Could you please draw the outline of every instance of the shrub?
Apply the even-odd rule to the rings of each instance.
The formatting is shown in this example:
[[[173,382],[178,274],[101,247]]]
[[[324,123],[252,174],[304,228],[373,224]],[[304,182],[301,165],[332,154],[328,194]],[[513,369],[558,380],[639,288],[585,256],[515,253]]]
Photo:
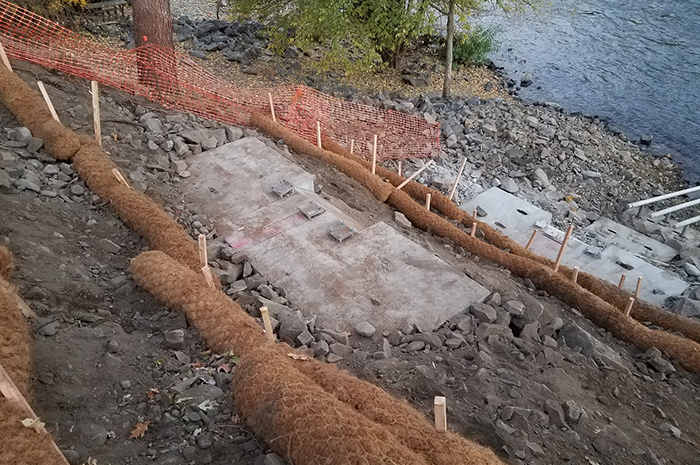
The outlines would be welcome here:
[[[462,65],[475,64],[480,65],[485,64],[487,55],[492,52],[498,49],[498,43],[496,37],[498,31],[494,28],[489,28],[478,26],[465,33],[455,34],[453,48],[453,59],[456,64],[464,64]]]

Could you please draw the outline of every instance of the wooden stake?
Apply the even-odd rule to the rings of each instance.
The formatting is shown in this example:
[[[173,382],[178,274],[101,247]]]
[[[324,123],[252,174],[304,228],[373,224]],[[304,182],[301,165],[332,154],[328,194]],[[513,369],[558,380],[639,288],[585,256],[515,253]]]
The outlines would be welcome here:
[[[467,162],[467,158],[465,157],[461,165],[450,192],[449,196],[449,200],[452,200],[454,195],[460,179]]]
[[[575,269],[574,270],[572,279],[573,283],[577,283],[577,280],[579,272],[579,267],[577,266],[573,268]]]
[[[113,168],[112,171],[113,174],[118,181],[119,182],[125,186],[129,188],[131,188],[131,187],[125,179],[122,174],[117,168]]]
[[[473,210],[472,218],[475,220],[477,220],[477,210],[475,210],[477,209]]]
[[[637,299],[638,299],[641,291],[641,287],[643,279],[641,276],[639,278],[638,276],[637,283],[634,298]]]
[[[0,291],[12,296],[20,310],[23,315],[28,318],[34,318],[38,316],[36,314],[23,300],[13,289],[10,283],[6,281],[0,276]]]
[[[415,178],[434,163],[434,160],[431,160],[427,163],[421,168],[415,172],[408,178],[402,182],[398,187],[397,185],[397,189],[401,189],[407,184]]]
[[[470,235],[473,238],[475,238],[477,227],[477,223],[475,220],[472,224]]]
[[[201,268],[202,273],[206,282],[211,288],[215,289],[216,287],[213,280],[210,267],[207,265]]]
[[[97,81],[92,81],[91,84],[92,90],[92,94],[93,114],[94,124],[95,138],[98,145],[102,146],[101,135],[101,123],[100,119],[99,98],[99,92],[98,85]]]
[[[262,317],[264,325],[266,336],[269,341],[275,343],[275,337],[271,323],[270,317],[269,316],[269,312],[267,307],[261,307],[260,310]]]
[[[573,226],[569,226],[563,241],[555,263],[554,272],[558,272],[559,267],[561,263],[566,246],[567,246],[573,231]]]
[[[623,273],[621,276],[618,286],[618,288],[623,288],[624,285],[626,280],[626,274]]]
[[[431,198],[431,194],[429,193],[427,193],[426,196],[426,208],[429,212],[430,210]]]
[[[274,108],[273,100],[272,96],[270,92],[268,92],[269,102],[271,113],[272,118],[273,122],[276,122],[276,118]]]
[[[9,62],[9,60],[4,49],[4,48],[0,42],[0,57],[5,66],[9,69],[8,70],[12,72],[13,70]]]
[[[319,148],[322,148],[321,131],[321,126],[319,121],[317,121],[317,144]]]
[[[200,263],[203,267],[208,266],[207,246],[207,242],[205,234],[198,234],[198,246]]]
[[[60,122],[60,121],[53,105],[42,81],[37,81],[37,85],[48,107],[51,114],[56,121]]]
[[[376,174],[377,151],[377,136],[375,133],[373,143],[372,165],[372,174]]]
[[[0,363],[0,393],[11,403],[15,404],[24,411],[28,418],[35,420],[38,418],[22,394],[18,389],[2,365]],[[62,464],[69,465],[69,463],[53,440],[51,440],[52,449],[55,451],[57,461]]]
[[[354,154],[354,139],[351,139],[350,146],[350,154]]]
[[[534,229],[530,238],[525,248],[527,249],[525,250],[529,250],[538,232],[538,230],[536,229]]]
[[[435,396],[434,401],[434,410],[435,428],[437,432],[447,432],[446,402],[446,398],[442,396]]]
[[[635,301],[635,298],[631,297],[630,297],[626,305],[625,312],[625,316],[629,316],[631,312],[632,307]]]
[[[401,176],[402,174],[402,160],[399,160],[398,163],[398,175]]]

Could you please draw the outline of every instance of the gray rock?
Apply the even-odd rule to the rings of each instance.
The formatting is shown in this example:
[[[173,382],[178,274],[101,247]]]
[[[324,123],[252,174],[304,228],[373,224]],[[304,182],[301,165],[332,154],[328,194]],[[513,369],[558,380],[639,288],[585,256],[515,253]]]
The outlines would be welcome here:
[[[580,348],[582,354],[595,360],[597,363],[607,365],[625,373],[629,373],[629,369],[624,364],[618,353],[594,337],[589,333],[574,323],[567,323],[561,329],[559,333],[559,338],[563,340],[568,347],[573,349]]]
[[[475,334],[477,338],[481,340],[485,340],[492,336],[498,336],[506,340],[513,340],[513,335],[511,330],[509,327],[496,324],[492,324],[483,322],[479,325]]]
[[[553,424],[561,428],[569,427],[565,420],[565,415],[564,411],[559,403],[555,401],[550,399],[545,404],[545,411],[549,416]]]
[[[514,194],[519,190],[517,185],[513,179],[509,177],[498,187],[509,193]]]
[[[145,121],[145,124],[147,129],[155,134],[162,134],[163,132],[163,128],[162,124],[160,120],[156,118],[150,118]]]
[[[539,327],[539,323],[537,321],[533,321],[524,325],[522,329],[521,328],[520,338],[525,339],[529,338],[530,339],[537,340],[539,337],[538,331]]]
[[[398,225],[407,229],[409,229],[413,226],[411,222],[406,217],[403,213],[396,211],[395,214],[395,221]]]
[[[573,400],[569,400],[565,402],[563,409],[566,415],[566,419],[572,424],[576,424],[582,421],[586,416],[584,410]]]
[[[497,313],[495,309],[489,305],[482,303],[477,303],[470,306],[469,310],[472,315],[480,322],[492,323],[496,321],[497,317]]]
[[[181,138],[182,137],[187,141],[193,144],[201,144],[206,140],[212,137],[209,130],[205,129],[194,129],[192,130],[185,131],[180,134]]]
[[[445,345],[452,350],[456,350],[456,349],[460,348],[465,341],[463,339],[459,338],[451,338],[447,340],[446,339]]]
[[[36,184],[33,182],[26,179],[20,179],[16,181],[15,180],[15,184],[19,190],[29,190],[34,192],[39,193],[41,192],[41,188]]]
[[[330,363],[335,363],[339,361],[344,359],[345,358],[336,354],[330,353],[327,357],[327,362]]]
[[[26,145],[33,136],[31,132],[28,128],[24,127],[12,128],[8,133],[8,139],[13,141],[22,142]]]
[[[54,336],[57,332],[58,327],[59,323],[57,322],[52,322],[45,325],[38,330],[39,333],[46,336]]]
[[[2,192],[7,193],[11,191],[12,187],[12,181],[8,173],[4,170],[0,169],[0,192]]]
[[[43,174],[48,176],[52,176],[57,174],[60,172],[60,168],[57,165],[53,164],[49,164],[48,166],[47,164],[43,170]]]
[[[76,196],[81,196],[85,193],[85,189],[80,185],[79,184],[75,184],[71,186],[70,190],[71,194],[75,195]]]
[[[243,137],[243,133],[242,129],[235,127],[229,126],[225,126],[226,137],[229,142],[233,142],[238,140]]]
[[[80,465],[81,461],[80,460],[80,455],[77,451],[70,449],[66,450],[61,450],[61,452],[66,459],[70,465]]]
[[[437,348],[442,347],[443,343],[439,336],[435,333],[431,332],[421,333],[413,335],[413,341],[421,341],[425,343],[425,345],[431,348]]]
[[[376,328],[368,322],[364,321],[356,324],[355,326],[355,330],[357,334],[363,337],[370,338],[376,333]]]
[[[422,341],[412,341],[405,347],[405,351],[408,352],[413,352],[418,351],[424,349],[425,345],[426,344]]]
[[[534,172],[534,177],[543,187],[547,187],[551,184],[546,173],[541,168],[537,168]]]
[[[216,138],[214,137],[210,137],[202,142],[201,144],[203,151],[212,150],[218,146],[218,142]]]
[[[279,315],[280,325],[279,334],[280,338],[292,346],[296,345],[297,338],[305,331],[307,331],[307,326],[304,320],[300,318],[296,313],[285,315]]]
[[[695,277],[700,277],[700,269],[693,264],[691,263],[686,263],[683,268],[686,273],[690,276]]]
[[[660,431],[672,434],[676,439],[680,439],[682,433],[681,433],[680,429],[676,427],[672,424],[668,422],[664,422],[659,425],[659,429]]]
[[[79,423],[77,428],[79,431],[79,433],[89,441],[93,447],[105,444],[110,435],[108,431],[103,427],[99,425],[91,423]]]
[[[408,324],[402,328],[401,331],[404,335],[410,335],[414,333],[415,329],[415,328],[412,324]]]
[[[354,350],[351,346],[339,343],[335,343],[330,345],[330,350],[332,353],[342,357],[352,354]]]
[[[315,338],[314,337],[308,330],[303,330],[297,337],[298,342],[302,345],[308,347],[309,347],[315,342]]]
[[[185,346],[185,337],[184,330],[180,329],[175,329],[164,333],[165,341],[165,347],[169,349],[176,350],[182,350]]]
[[[330,352],[330,348],[328,343],[323,340],[319,340],[321,341],[316,342],[311,345],[311,347],[314,351],[314,355],[317,356],[325,356]]]
[[[643,357],[649,365],[657,371],[664,374],[668,374],[672,373],[676,371],[675,367],[668,361],[664,358],[661,352],[655,347],[650,347],[645,353]]]
[[[519,317],[523,315],[525,310],[525,305],[521,302],[515,300],[511,300],[504,303],[503,307],[510,315],[514,316]]]
[[[693,300],[686,297],[680,297],[675,301],[673,305],[670,309],[673,312],[683,316],[690,317],[700,317],[700,300]]]
[[[198,405],[208,400],[211,401],[217,401],[223,399],[225,395],[224,391],[215,386],[207,384],[203,384],[198,386],[184,390],[181,396],[185,398],[189,397],[193,399],[190,400],[190,405]]]

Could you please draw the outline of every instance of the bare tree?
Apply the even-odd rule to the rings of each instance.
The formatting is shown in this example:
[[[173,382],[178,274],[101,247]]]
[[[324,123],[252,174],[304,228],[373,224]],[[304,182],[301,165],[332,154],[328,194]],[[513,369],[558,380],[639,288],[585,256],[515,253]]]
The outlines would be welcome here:
[[[453,46],[455,28],[454,21],[456,0],[449,0],[449,6],[447,18],[447,29],[446,48],[445,71],[443,89],[443,98],[447,99],[450,95],[450,89],[452,77]]]

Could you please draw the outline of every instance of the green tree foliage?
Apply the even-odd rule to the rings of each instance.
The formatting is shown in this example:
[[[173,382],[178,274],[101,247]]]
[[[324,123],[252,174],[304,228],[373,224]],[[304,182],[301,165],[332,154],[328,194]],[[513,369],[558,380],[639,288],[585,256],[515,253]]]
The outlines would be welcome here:
[[[449,0],[235,0],[232,4],[230,14],[237,19],[253,17],[274,24],[271,34],[274,50],[281,52],[291,45],[306,51],[318,48],[322,58],[317,64],[320,69],[334,68],[349,71],[368,71],[387,66],[398,68],[402,54],[411,46],[419,35],[433,31],[437,18],[447,12]],[[487,0],[455,0],[458,24],[466,22],[466,15]],[[524,0],[493,0],[503,8],[523,4]]]
[[[455,35],[453,49],[453,59],[456,64],[466,65],[473,64],[482,65],[486,62],[487,54],[495,51],[498,47],[498,43],[496,38],[497,30],[494,28],[487,28],[478,26],[470,29],[465,33],[459,33]]]

